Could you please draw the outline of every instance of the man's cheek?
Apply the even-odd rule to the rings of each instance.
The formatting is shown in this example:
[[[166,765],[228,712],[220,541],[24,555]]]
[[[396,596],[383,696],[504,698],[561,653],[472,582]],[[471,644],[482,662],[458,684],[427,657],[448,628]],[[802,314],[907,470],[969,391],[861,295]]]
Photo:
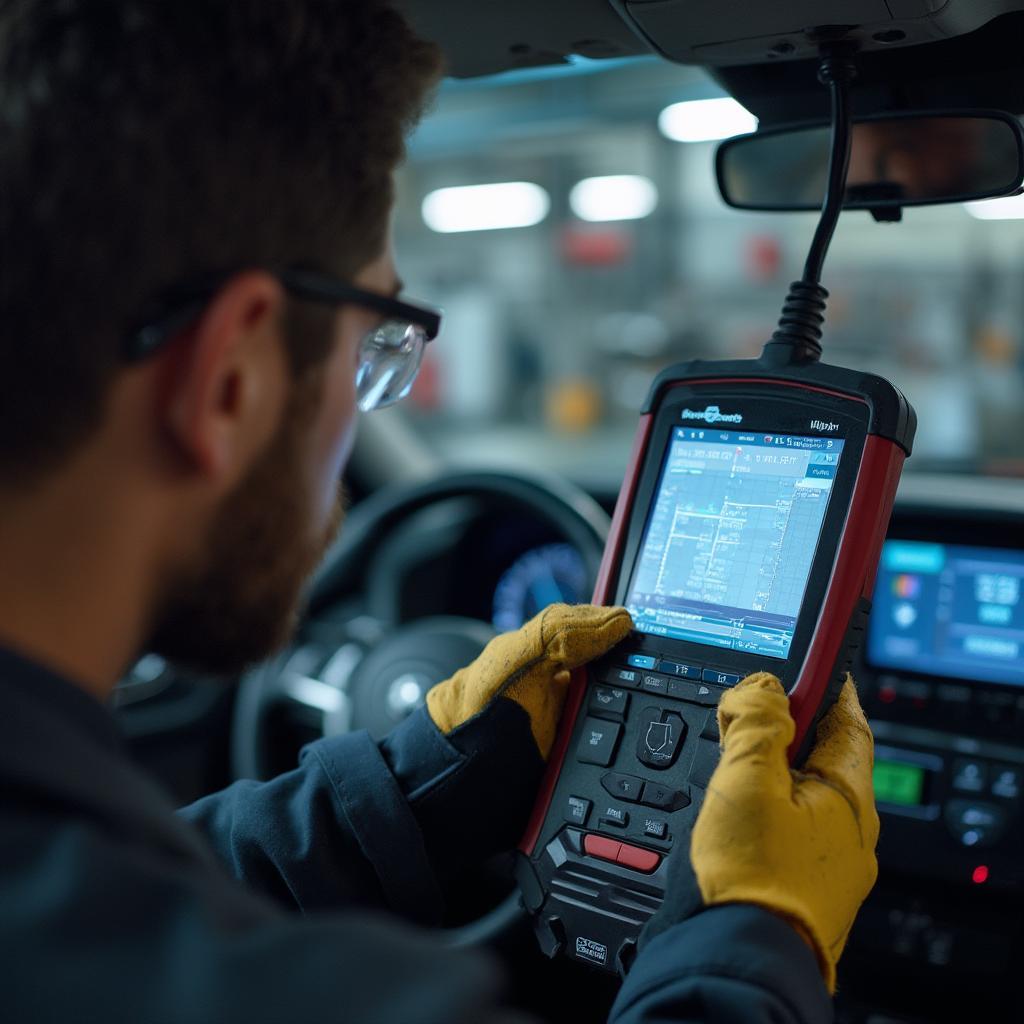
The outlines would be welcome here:
[[[338,498],[340,480],[351,455],[355,440],[357,425],[357,415],[349,416],[329,446],[321,463],[318,475],[319,492],[317,502],[320,522],[324,522],[333,517]]]
[[[331,466],[332,470],[332,492],[336,487],[337,481],[341,476],[352,454],[357,432],[358,417],[354,412],[347,420],[342,430],[341,435],[335,447]]]

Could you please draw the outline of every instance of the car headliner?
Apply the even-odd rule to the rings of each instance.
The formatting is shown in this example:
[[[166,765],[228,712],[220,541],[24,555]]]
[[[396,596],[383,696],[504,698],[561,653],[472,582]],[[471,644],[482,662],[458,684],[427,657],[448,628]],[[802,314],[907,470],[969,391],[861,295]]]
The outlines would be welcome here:
[[[770,5],[723,4],[720,0],[556,0],[516,0],[506,3],[481,3],[477,0],[395,0],[419,30],[442,45],[453,77],[476,77],[521,68],[567,63],[572,55],[601,59],[671,53],[674,60],[705,65],[719,83],[767,124],[821,116],[826,112],[827,97],[817,81],[814,59],[766,59],[765,40],[775,21],[798,55],[807,51],[807,32],[785,32],[786,25],[807,23],[808,0],[781,0]],[[997,107],[1017,113],[1024,111],[1024,76],[1019,59],[1024,43],[1024,0],[949,0],[940,5],[928,0],[814,0],[813,10],[844,16],[843,24],[853,25],[852,17],[863,11],[851,33],[862,49],[853,101],[857,113],[913,109]],[[936,40],[915,45],[882,45],[871,35],[880,24],[898,24],[918,27],[917,36]],[[726,7],[737,38],[728,45],[709,41]],[[661,22],[644,22],[662,33],[642,36],[629,12],[665,12]],[[677,16],[696,37],[691,43],[666,34]],[[894,22],[890,12],[912,9],[917,13],[910,21]],[[949,11],[956,15],[937,28],[937,17]],[[880,9],[887,14],[884,22],[877,17]]]

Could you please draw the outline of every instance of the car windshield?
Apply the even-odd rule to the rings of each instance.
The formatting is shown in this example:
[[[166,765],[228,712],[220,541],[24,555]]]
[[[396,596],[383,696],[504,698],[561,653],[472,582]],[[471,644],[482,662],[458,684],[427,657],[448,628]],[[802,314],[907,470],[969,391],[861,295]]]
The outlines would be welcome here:
[[[622,477],[640,404],[655,373],[679,359],[754,357],[774,328],[789,282],[799,278],[816,215],[751,213],[728,209],[716,193],[712,138],[753,130],[756,121],[701,71],[652,60],[586,62],[475,81],[446,81],[431,113],[411,140],[409,165],[401,172],[396,241],[409,292],[445,307],[446,324],[402,413],[450,462],[552,470],[585,482],[615,486]],[[1024,201],[1015,199],[907,210],[901,224],[876,224],[865,211],[843,215],[822,281],[831,292],[824,359],[881,373],[904,390],[918,411],[920,422],[912,468],[960,466],[971,471],[1015,471],[1024,410],[1021,388],[1024,244],[1012,217],[1024,215]]]

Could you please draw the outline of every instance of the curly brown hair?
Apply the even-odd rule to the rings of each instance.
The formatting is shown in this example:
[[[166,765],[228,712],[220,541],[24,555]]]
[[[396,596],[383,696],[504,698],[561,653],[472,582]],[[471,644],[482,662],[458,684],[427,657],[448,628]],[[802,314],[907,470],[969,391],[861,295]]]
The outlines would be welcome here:
[[[128,326],[155,292],[197,273],[242,266],[303,264],[348,278],[382,251],[393,196],[392,172],[404,155],[404,136],[417,120],[439,74],[440,54],[380,0],[0,0],[0,438],[0,485],[25,483],[58,465],[98,426]]]

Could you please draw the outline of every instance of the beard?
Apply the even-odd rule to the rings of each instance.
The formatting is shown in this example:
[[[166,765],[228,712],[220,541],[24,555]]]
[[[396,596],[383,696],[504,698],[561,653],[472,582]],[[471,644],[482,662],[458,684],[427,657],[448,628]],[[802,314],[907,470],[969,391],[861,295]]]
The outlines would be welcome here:
[[[272,655],[286,645],[297,627],[304,585],[337,534],[345,514],[341,481],[326,528],[314,529],[313,488],[305,470],[304,453],[322,394],[322,376],[308,373],[306,380],[295,381],[277,435],[215,515],[206,541],[204,565],[170,586],[147,649],[183,667],[206,673],[231,676]]]

